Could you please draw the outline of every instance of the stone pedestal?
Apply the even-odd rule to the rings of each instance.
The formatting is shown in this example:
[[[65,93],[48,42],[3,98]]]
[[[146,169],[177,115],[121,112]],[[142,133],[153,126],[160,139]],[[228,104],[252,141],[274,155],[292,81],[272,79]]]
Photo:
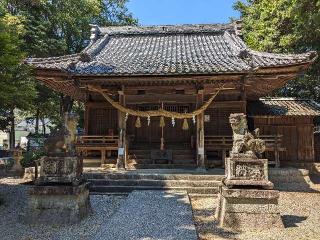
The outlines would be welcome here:
[[[59,186],[34,186],[29,193],[28,206],[25,214],[22,220],[26,223],[31,224],[50,224],[57,225],[77,223],[91,212],[91,210],[88,185],[84,183],[78,186],[65,186],[67,185]]]
[[[224,186],[220,188],[219,199],[219,204],[215,216],[219,223],[220,227],[230,228],[235,230],[239,230],[251,228],[284,228],[278,207],[279,191],[275,190],[249,189],[230,189]]]
[[[82,159],[76,156],[64,157],[59,157],[45,156],[40,159],[36,164],[41,167],[40,172],[40,177],[37,178],[35,183],[38,185],[55,184],[53,183],[64,184],[62,183],[68,184],[72,183],[73,185],[77,185],[81,183],[82,179]]]
[[[273,189],[273,183],[268,180],[268,159],[261,159],[255,158],[257,159],[242,157],[234,157],[226,159],[226,178],[223,183],[229,188],[245,186],[256,187],[260,187],[266,189]]]

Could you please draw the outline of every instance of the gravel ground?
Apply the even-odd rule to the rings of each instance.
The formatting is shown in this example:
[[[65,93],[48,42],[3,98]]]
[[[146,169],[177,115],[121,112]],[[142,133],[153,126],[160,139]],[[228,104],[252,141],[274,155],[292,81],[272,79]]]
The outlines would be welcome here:
[[[19,223],[19,217],[23,212],[25,206],[26,192],[30,186],[22,185],[16,185],[22,182],[22,179],[4,178],[0,180],[0,190],[1,198],[5,201],[0,207],[0,239],[5,240],[81,240],[92,239],[92,236],[96,234],[97,231],[104,222],[111,217],[120,204],[125,201],[125,197],[100,195],[91,195],[91,203],[94,213],[80,223],[64,227],[58,227],[43,225],[37,225],[30,226]]]
[[[235,239],[266,240],[270,240],[274,239],[279,240],[283,239],[288,240],[320,240],[320,193],[292,192],[281,192],[279,202],[281,215],[286,229],[270,229],[255,231],[248,231],[240,233],[226,230],[218,227],[214,217],[215,209],[217,205],[217,199],[215,196],[209,197],[190,197],[193,210],[196,227],[201,240]]]
[[[27,190],[30,186],[17,184],[22,182],[22,179],[2,178],[0,182],[0,197],[4,202],[0,207],[0,240],[66,240],[71,239],[90,240],[95,236],[101,239],[133,239],[134,234],[138,234],[143,229],[145,239],[194,239],[194,227],[190,220],[190,206],[185,195],[167,194],[166,198],[170,200],[161,202],[164,197],[154,195],[153,201],[148,201],[143,197],[131,199],[124,197],[117,196],[95,195],[91,196],[91,202],[94,213],[79,224],[63,227],[58,227],[42,225],[38,226],[31,226],[20,224],[18,220],[24,210]],[[201,240],[235,239],[266,240],[276,239],[291,240],[320,240],[320,192],[311,193],[305,192],[287,192],[281,191],[279,201],[281,214],[286,228],[281,230],[270,230],[248,231],[240,233],[219,228],[214,218],[214,213],[217,203],[217,198],[213,196],[208,197],[190,196],[196,228]],[[180,226],[179,231],[189,233],[183,237],[173,237],[168,229],[163,228],[163,226],[172,227],[173,221],[187,218],[186,223]],[[122,227],[126,224],[135,228],[126,232]],[[138,214],[132,214],[132,209],[137,213],[144,213],[144,217]],[[108,238],[106,234],[119,234],[112,236]],[[151,220],[152,224],[145,224]],[[174,204],[180,207],[173,208]],[[319,191],[320,187],[314,189]],[[132,236],[126,238],[123,236]]]
[[[116,240],[158,240],[194,240],[198,239],[193,220],[192,211],[187,193],[173,193],[158,191],[135,191],[130,194],[126,201],[106,224],[102,226],[101,231],[96,235],[95,240],[109,239]]]

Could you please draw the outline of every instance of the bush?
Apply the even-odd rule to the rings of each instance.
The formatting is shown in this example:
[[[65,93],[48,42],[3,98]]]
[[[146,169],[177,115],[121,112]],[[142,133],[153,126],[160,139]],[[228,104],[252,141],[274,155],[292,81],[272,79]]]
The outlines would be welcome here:
[[[14,159],[10,157],[11,158],[8,158],[5,162],[5,168],[7,169],[11,169],[13,167],[14,163]]]
[[[21,165],[25,168],[29,167],[33,167],[36,166],[35,161],[36,160],[40,158],[45,155],[44,151],[42,149],[39,149],[35,150],[31,150],[25,153],[22,160],[21,161]]]

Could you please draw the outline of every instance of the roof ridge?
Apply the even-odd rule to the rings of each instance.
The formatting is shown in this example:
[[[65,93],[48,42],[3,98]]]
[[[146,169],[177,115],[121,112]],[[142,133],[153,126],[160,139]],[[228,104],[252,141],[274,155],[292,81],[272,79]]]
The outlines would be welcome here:
[[[116,26],[98,27],[100,36],[102,35],[111,34],[127,35],[132,34],[157,34],[180,33],[186,33],[191,32],[189,33],[212,32],[220,32],[222,33],[227,30],[229,31],[236,32],[235,25],[233,21],[232,23],[218,24],[192,24],[170,25],[160,25],[138,26]],[[97,26],[94,24],[92,32],[95,34]]]

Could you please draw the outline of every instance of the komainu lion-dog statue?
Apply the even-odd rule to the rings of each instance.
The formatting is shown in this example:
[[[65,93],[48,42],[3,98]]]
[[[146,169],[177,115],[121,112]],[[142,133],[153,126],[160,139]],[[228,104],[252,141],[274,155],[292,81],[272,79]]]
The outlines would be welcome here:
[[[235,113],[230,115],[229,119],[233,133],[233,145],[232,150],[230,153],[230,157],[236,157],[255,158],[265,151],[265,142],[259,138],[259,129],[255,129],[253,134],[248,131],[246,115],[242,113]]]

